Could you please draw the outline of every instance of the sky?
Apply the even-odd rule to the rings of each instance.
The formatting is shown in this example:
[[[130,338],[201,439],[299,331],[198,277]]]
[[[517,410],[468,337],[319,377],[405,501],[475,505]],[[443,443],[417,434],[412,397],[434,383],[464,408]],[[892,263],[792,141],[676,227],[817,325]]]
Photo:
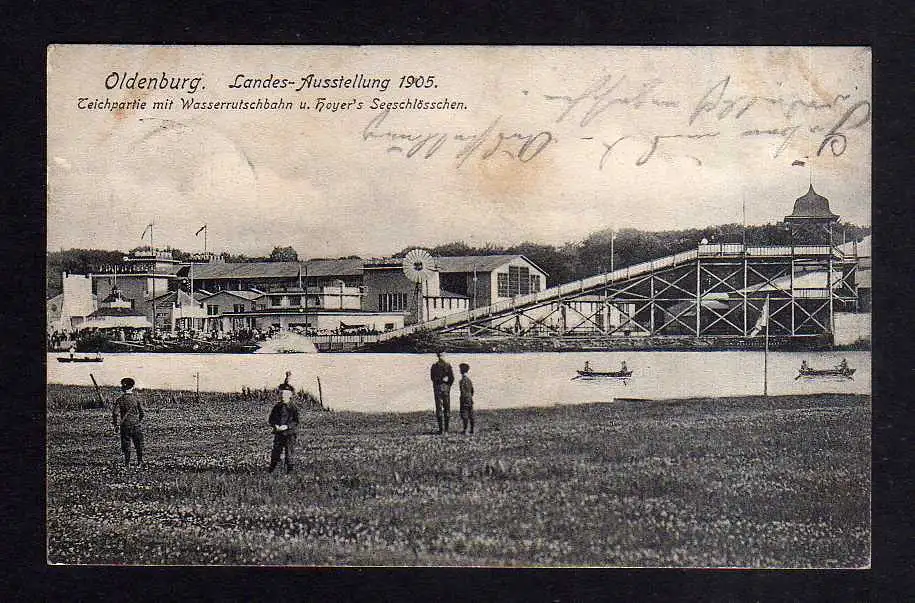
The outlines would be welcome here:
[[[301,257],[383,256],[408,247],[463,241],[471,245],[575,242],[603,228],[665,230],[743,222],[760,225],[781,220],[811,184],[846,222],[871,225],[871,53],[867,48],[535,47],[170,47],[65,45],[48,48],[47,249],[90,248],[126,250],[150,242],[146,225],[153,223],[153,244],[202,252],[204,223],[208,251],[265,255],[276,246],[293,246]],[[242,108],[236,103],[260,100],[292,109]],[[414,100],[434,108],[406,108]],[[162,77],[176,88],[158,89]]]

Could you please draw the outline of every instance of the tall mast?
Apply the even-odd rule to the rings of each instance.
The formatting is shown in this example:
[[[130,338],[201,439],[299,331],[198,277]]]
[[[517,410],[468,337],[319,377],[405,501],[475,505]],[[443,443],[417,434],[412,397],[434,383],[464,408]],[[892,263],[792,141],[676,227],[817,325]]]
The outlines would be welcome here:
[[[746,249],[747,239],[747,230],[746,207],[746,198],[745,193],[742,193],[742,241],[744,249]]]
[[[154,227],[154,223],[149,223],[150,244],[152,259],[152,265],[151,267],[152,283],[151,287],[152,291],[152,337],[155,338],[156,334],[156,309],[156,281],[155,276],[156,260],[156,256],[154,244],[154,235],[153,231]]]

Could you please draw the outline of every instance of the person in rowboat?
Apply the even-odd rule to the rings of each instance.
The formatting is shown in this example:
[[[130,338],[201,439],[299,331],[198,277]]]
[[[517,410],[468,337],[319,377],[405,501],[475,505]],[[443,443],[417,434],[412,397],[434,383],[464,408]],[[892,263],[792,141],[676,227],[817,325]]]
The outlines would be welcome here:
[[[626,373],[627,371],[627,365],[625,360],[624,359],[621,363],[620,373]]]
[[[589,373],[593,371],[592,370],[588,361],[585,361],[584,365],[583,372]]]

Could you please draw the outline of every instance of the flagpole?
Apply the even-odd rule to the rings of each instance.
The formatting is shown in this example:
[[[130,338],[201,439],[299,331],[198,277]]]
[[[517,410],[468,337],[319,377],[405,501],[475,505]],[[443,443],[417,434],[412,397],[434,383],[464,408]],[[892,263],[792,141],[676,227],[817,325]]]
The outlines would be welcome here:
[[[767,384],[768,361],[769,345],[769,315],[770,311],[769,304],[769,299],[767,295],[765,306],[766,316],[765,333],[764,356],[764,397],[768,397]]]
[[[152,268],[151,272],[152,276],[152,337],[154,340],[156,336],[156,289],[155,287],[156,283],[155,274],[156,260],[154,244],[154,235],[153,230],[154,226],[151,222],[149,225],[150,240],[150,244],[152,259]]]
[[[743,233],[742,239],[744,250],[746,249],[747,238],[746,237],[747,231],[746,208],[746,204],[745,193],[742,193],[742,229]]]

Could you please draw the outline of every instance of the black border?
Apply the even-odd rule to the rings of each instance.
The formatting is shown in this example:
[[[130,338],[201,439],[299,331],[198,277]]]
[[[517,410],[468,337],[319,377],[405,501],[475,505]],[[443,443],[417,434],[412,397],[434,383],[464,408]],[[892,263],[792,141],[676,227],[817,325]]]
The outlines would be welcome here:
[[[263,2],[111,4],[101,8],[85,1],[31,6],[24,11],[6,8],[3,75],[9,120],[3,137],[9,179],[0,247],[6,260],[7,338],[2,346],[9,393],[4,406],[3,468],[10,491],[0,498],[8,529],[5,549],[14,548],[1,589],[19,599],[86,599],[104,596],[134,600],[186,597],[227,600],[298,599],[413,599],[586,600],[603,598],[650,600],[903,600],[909,592],[902,577],[910,572],[912,478],[905,473],[912,461],[905,438],[914,423],[909,407],[911,368],[895,364],[912,356],[908,334],[913,275],[910,264],[912,232],[911,173],[905,97],[911,86],[903,3],[819,2],[758,1],[751,4],[719,0],[657,4],[593,2],[575,6],[553,0],[527,10],[501,2],[469,1],[453,6],[409,2],[313,7],[284,11]],[[877,294],[874,299],[874,331],[873,570],[859,571],[559,570],[382,569],[324,570],[244,568],[83,568],[46,566],[44,539],[44,355],[43,324],[45,231],[45,47],[51,43],[232,44],[387,44],[802,45],[866,45],[874,50],[874,216]]]

